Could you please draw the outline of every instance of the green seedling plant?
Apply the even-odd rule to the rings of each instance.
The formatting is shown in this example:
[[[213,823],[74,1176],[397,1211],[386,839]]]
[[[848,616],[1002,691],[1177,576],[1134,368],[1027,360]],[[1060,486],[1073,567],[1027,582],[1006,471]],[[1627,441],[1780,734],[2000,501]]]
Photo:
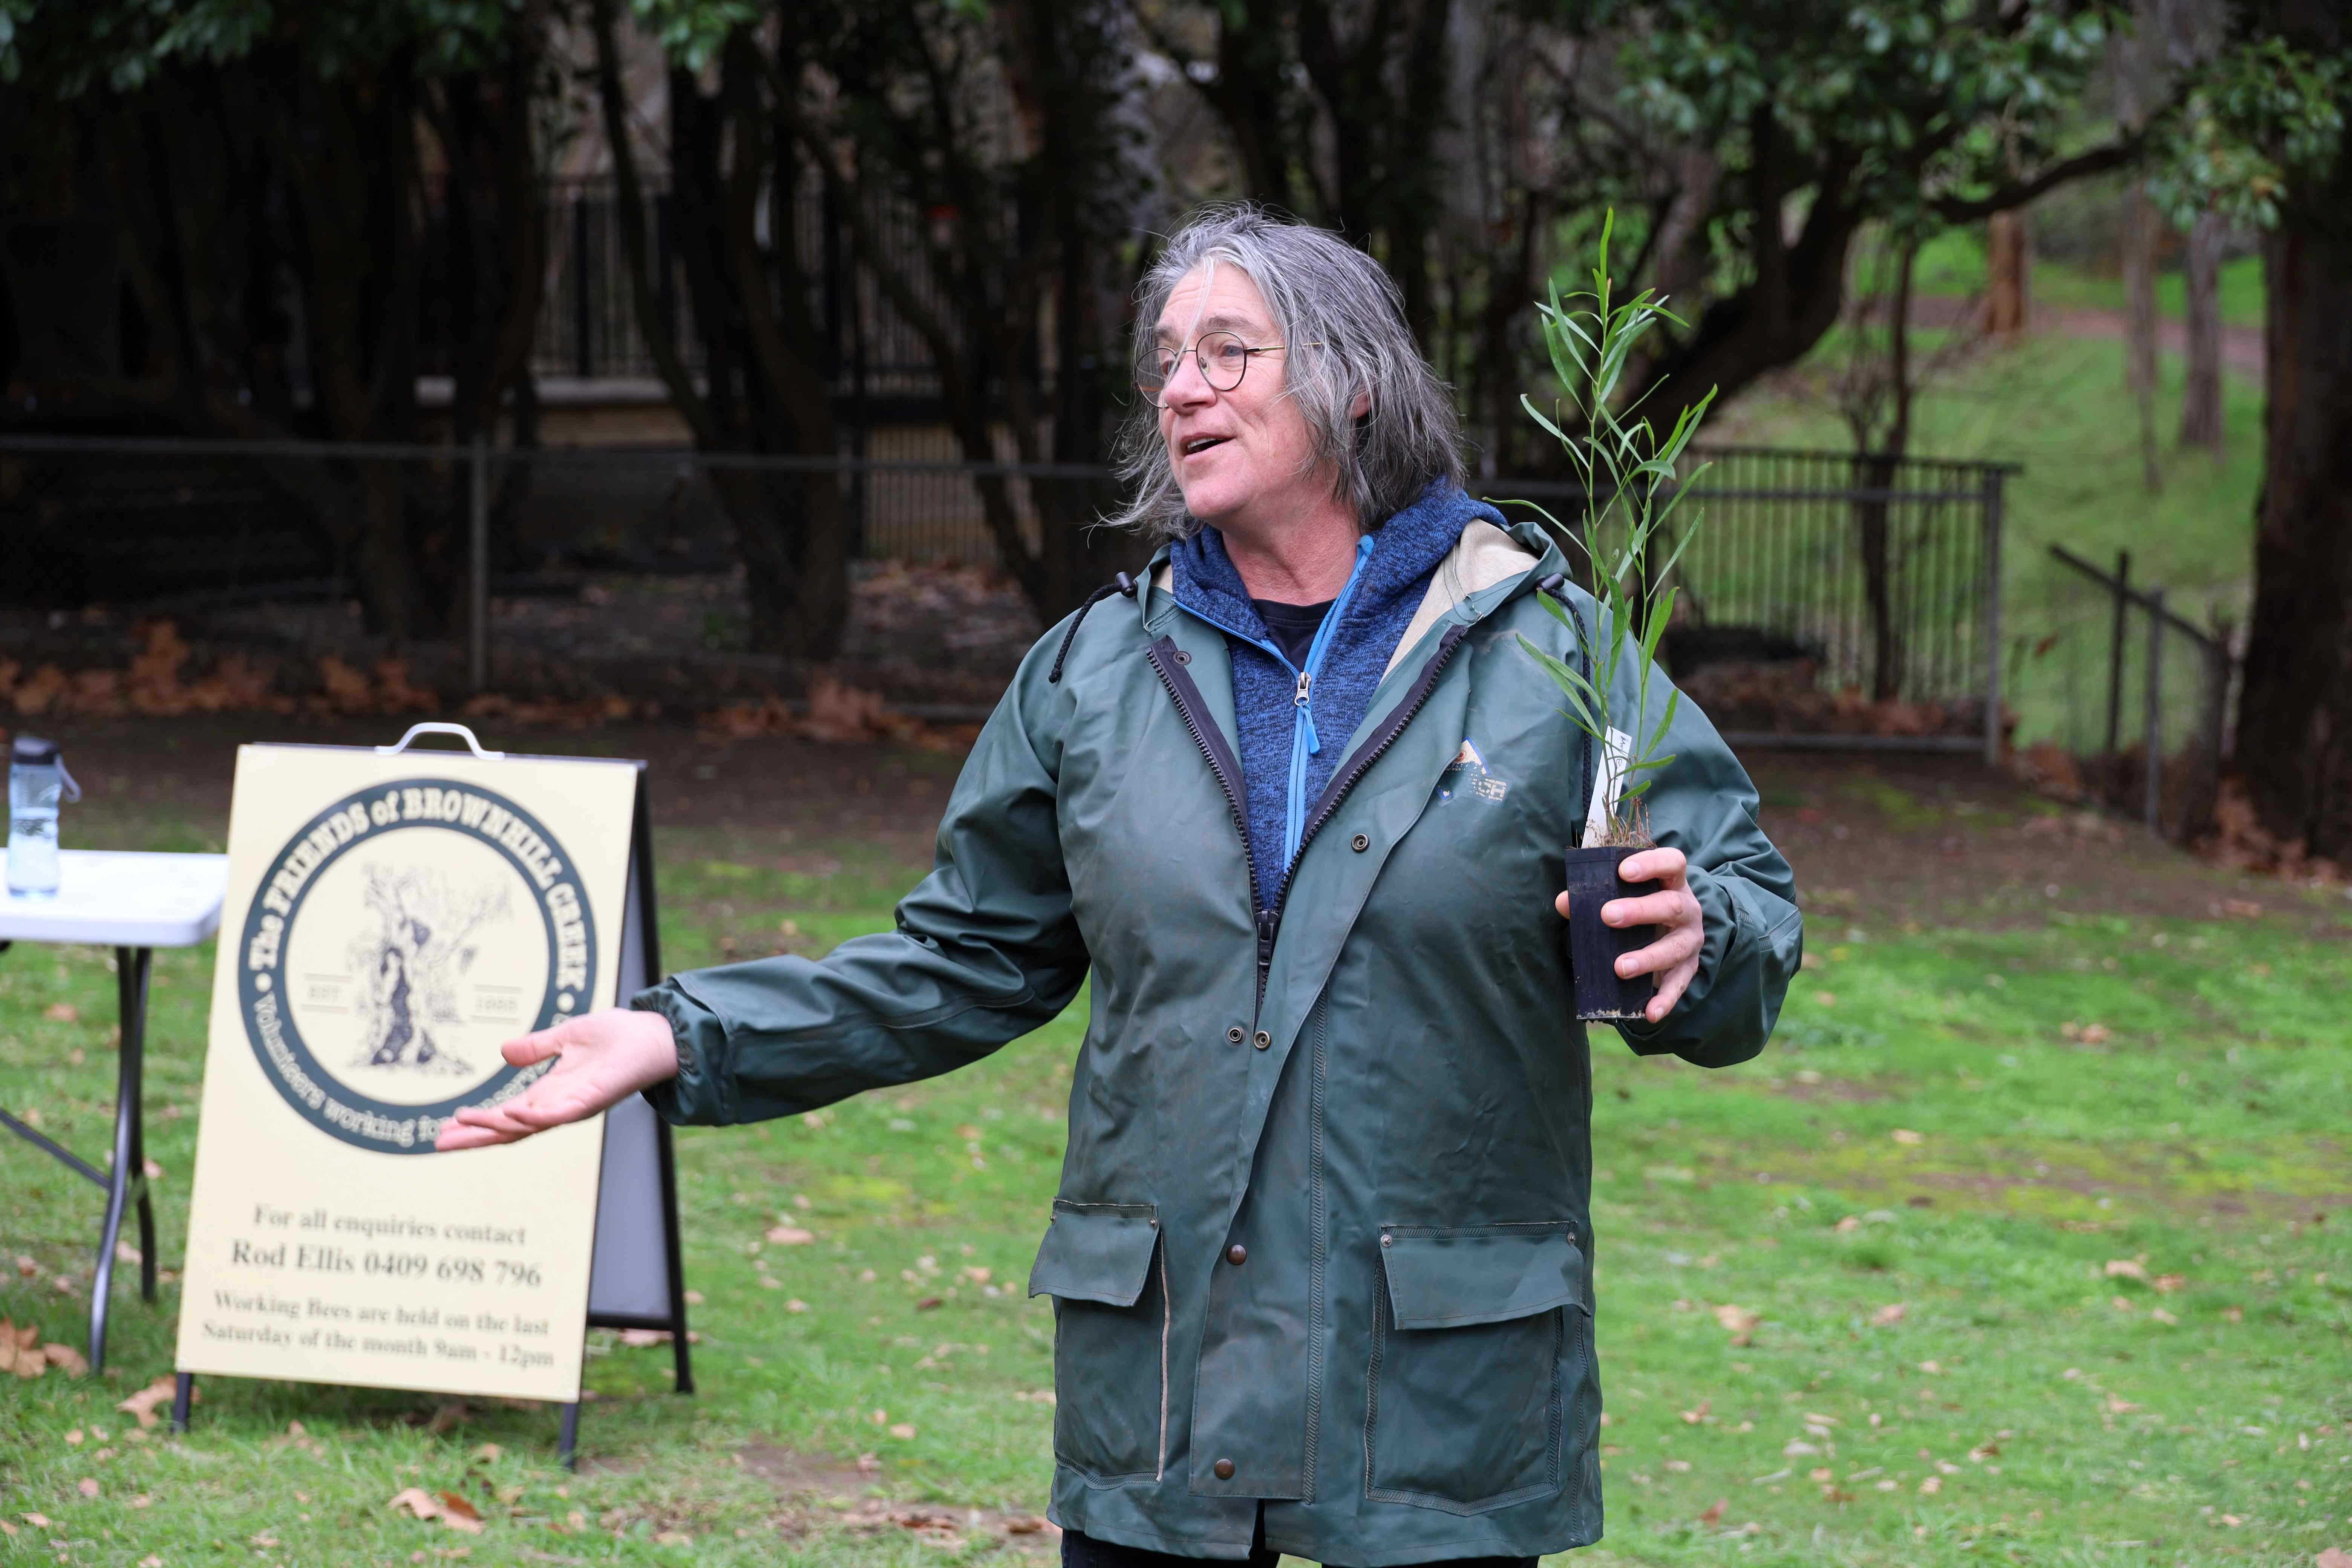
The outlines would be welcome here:
[[[1572,434],[1525,393],[1520,401],[1531,418],[1559,443],[1582,481],[1585,505],[1574,527],[1528,500],[1554,533],[1577,546],[1590,564],[1601,624],[1593,628],[1551,595],[1538,595],[1544,609],[1570,630],[1580,657],[1577,664],[1557,658],[1520,635],[1519,644],[1559,688],[1569,705],[1562,712],[1591,738],[1602,759],[1603,795],[1610,805],[1601,846],[1650,846],[1643,796],[1674,756],[1661,753],[1681,697],[1671,689],[1656,722],[1646,723],[1656,647],[1672,616],[1677,592],[1669,578],[1702,519],[1695,510],[1677,539],[1667,526],[1706,463],[1684,477],[1678,467],[1716,392],[1684,408],[1663,437],[1641,409],[1647,393],[1618,406],[1620,386],[1631,352],[1659,322],[1685,325],[1651,289],[1618,300],[1609,266],[1613,214],[1604,222],[1590,288],[1561,297],[1556,284],[1537,306],[1550,363],[1583,433]],[[1633,712],[1622,724],[1613,694],[1625,659],[1635,659]]]

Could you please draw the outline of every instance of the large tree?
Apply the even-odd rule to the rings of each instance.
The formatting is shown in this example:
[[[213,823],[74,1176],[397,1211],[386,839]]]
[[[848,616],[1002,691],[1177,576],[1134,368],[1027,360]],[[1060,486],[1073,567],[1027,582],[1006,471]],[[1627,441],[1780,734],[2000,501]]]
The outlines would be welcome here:
[[[2285,191],[2263,248],[2267,302],[2263,479],[2256,508],[2255,582],[2235,741],[2235,759],[2266,827],[2313,854],[2352,864],[2352,161],[2343,128],[2352,113],[2352,17],[2335,0],[2247,0],[2240,8],[2241,42],[2230,71],[2210,94],[2215,120],[2243,125],[2252,144],[2273,156]]]
[[[426,123],[446,138],[435,151],[464,182],[452,298],[459,311],[457,424],[478,430],[522,374],[538,295],[538,196],[527,103],[541,65],[549,7],[541,0],[408,0],[298,5],[262,0],[96,0],[70,5],[18,1],[0,47],[0,203],[13,253],[52,259],[5,274],[17,347],[12,416],[99,428],[234,437],[304,437],[375,442],[415,440]],[[271,477],[303,500],[353,575],[371,628],[400,638],[445,625],[461,581],[451,494],[402,464],[270,462]]]
[[[2066,182],[2126,163],[2137,154],[2139,137],[2126,130],[2084,133],[2074,118],[2107,30],[2128,20],[2121,6],[2059,0],[1954,5],[1947,0],[1862,0],[1830,16],[1811,0],[1756,0],[1732,6],[1708,0],[1570,0],[1583,26],[1618,38],[1624,94],[1654,134],[1677,134],[1717,150],[1722,169],[1709,221],[1723,261],[1713,299],[1651,370],[1654,404],[1667,416],[1717,387],[1725,397],[1809,353],[1840,317],[1855,240],[1874,222],[1917,235],[2015,209]]]

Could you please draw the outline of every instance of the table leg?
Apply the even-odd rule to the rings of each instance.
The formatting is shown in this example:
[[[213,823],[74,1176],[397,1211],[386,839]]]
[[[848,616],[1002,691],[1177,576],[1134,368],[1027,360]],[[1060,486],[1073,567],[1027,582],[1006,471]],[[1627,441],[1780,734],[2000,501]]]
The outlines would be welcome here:
[[[102,1372],[113,1265],[126,1202],[135,1184],[142,1242],[142,1286],[152,1300],[153,1223],[144,1175],[142,1108],[143,1039],[152,949],[115,949],[121,1037],[113,1162],[107,1184],[108,1200],[93,1285],[89,1333],[89,1359],[92,1373]]]

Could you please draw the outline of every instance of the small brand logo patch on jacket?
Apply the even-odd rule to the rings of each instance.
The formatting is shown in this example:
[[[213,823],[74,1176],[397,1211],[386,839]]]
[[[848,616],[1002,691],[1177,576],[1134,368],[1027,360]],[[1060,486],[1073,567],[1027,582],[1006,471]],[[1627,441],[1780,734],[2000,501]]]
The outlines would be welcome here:
[[[1439,791],[1439,803],[1451,802],[1457,791],[1466,790],[1473,797],[1490,802],[1498,802],[1505,798],[1509,787],[1507,783],[1491,776],[1478,750],[1471,740],[1465,738],[1455,756],[1444,772]]]

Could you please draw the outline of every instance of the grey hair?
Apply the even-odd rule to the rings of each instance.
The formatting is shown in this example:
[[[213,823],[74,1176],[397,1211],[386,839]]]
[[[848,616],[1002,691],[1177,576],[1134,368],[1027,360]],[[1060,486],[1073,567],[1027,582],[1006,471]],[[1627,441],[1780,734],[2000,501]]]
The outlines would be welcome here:
[[[1362,527],[1370,531],[1415,500],[1434,479],[1463,479],[1458,416],[1450,392],[1418,350],[1406,321],[1400,289],[1375,260],[1330,231],[1276,216],[1254,203],[1213,205],[1197,212],[1172,235],[1138,288],[1134,338],[1138,356],[1152,346],[1160,313],[1178,283],[1196,268],[1216,261],[1237,268],[1251,279],[1266,302],[1285,353],[1286,396],[1297,400],[1313,437],[1309,468],[1332,469],[1335,495],[1351,504]],[[1132,499],[1104,521],[1158,540],[1189,537],[1202,526],[1185,508],[1152,405],[1139,395],[1117,442],[1116,467]],[[1360,420],[1349,413],[1360,395],[1370,395],[1370,412]]]

